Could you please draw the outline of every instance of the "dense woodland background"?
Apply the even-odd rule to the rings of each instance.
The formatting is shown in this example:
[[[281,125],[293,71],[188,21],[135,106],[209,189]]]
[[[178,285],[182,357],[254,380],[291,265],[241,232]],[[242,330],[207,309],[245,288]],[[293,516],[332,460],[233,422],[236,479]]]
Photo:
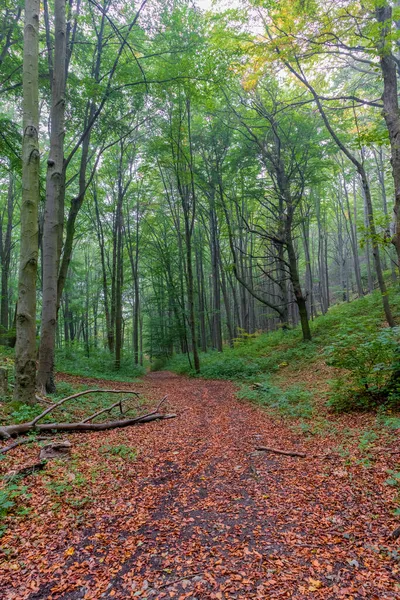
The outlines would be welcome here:
[[[32,82],[23,65],[24,3],[2,0],[0,40],[0,178],[1,344],[14,346],[17,324],[24,321],[17,309],[19,256],[22,251],[20,282],[26,265],[35,263],[30,276],[36,283],[37,311],[30,326],[39,342],[38,387],[53,392],[54,352],[64,357],[111,356],[116,370],[128,365],[133,375],[146,363],[159,368],[176,353],[186,355],[190,368],[201,373],[201,354],[213,350],[221,352],[250,335],[301,325],[303,340],[311,340],[310,322],[336,304],[359,298],[378,288],[382,298],[382,321],[396,326],[396,315],[386,292],[398,279],[399,230],[393,210],[400,206],[397,85],[399,67],[400,11],[399,2],[292,0],[241,3],[235,9],[201,8],[190,2],[145,0],[140,4],[106,0],[44,0],[42,4],[27,0],[26,7],[39,15],[39,26],[24,31],[37,33],[31,49],[38,59],[38,141],[41,161],[37,163],[38,231],[23,229],[22,240],[34,242],[27,255],[20,242],[21,224],[30,210],[23,193],[32,182],[23,170],[22,96]],[[28,401],[33,398],[35,365],[27,370],[17,358],[23,351],[17,342],[16,394]]]

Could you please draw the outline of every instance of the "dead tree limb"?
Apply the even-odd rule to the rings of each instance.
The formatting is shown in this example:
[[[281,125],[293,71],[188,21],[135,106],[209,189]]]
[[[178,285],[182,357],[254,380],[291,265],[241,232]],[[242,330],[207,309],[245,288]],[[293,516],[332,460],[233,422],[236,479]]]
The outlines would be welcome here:
[[[278,454],[282,455],[305,458],[307,456],[305,453],[293,451],[287,451],[274,448],[270,447],[266,447],[262,446],[263,447],[256,447],[256,450],[260,451],[264,451]]]
[[[11,437],[28,433],[31,431],[48,432],[72,432],[102,431],[110,429],[122,428],[138,424],[146,423],[157,420],[164,420],[174,418],[178,415],[174,414],[164,414],[152,412],[135,418],[99,423],[83,423],[79,422],[71,423],[52,423],[38,424],[32,427],[32,423],[23,423],[15,425],[10,425],[3,428],[7,434]],[[0,432],[0,436],[5,434]]]
[[[35,426],[38,421],[40,420],[56,408],[67,401],[92,393],[126,393],[138,396],[140,395],[136,392],[125,390],[115,390],[95,389],[92,390],[86,390],[61,399],[60,401],[50,406],[44,411],[39,415],[32,420],[31,425]]]
[[[38,441],[48,440],[50,438],[46,437],[40,436],[39,437],[24,439],[17,440],[8,446],[5,447],[0,449],[0,454],[4,454],[18,446],[25,444],[34,443]]]

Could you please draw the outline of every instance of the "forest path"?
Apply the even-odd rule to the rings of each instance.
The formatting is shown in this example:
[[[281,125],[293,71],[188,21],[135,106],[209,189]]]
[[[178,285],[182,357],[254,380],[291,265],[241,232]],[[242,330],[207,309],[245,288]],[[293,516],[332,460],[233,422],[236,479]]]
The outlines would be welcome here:
[[[324,460],[315,456],[327,450],[326,438],[306,440],[258,408],[235,399],[234,386],[228,382],[185,378],[166,372],[150,373],[140,383],[111,385],[140,391],[154,400],[168,394],[168,411],[177,411],[177,419],[107,432],[68,436],[73,445],[73,458],[69,465],[50,465],[43,475],[27,478],[33,511],[10,526],[2,540],[9,553],[2,569],[0,599],[11,600],[130,598],[216,599],[335,598],[399,599],[398,565],[388,553],[387,533],[393,528],[391,492],[382,482],[388,475],[379,469],[366,470],[355,464],[346,468],[344,459]],[[63,508],[54,511],[54,491],[51,487],[52,468],[58,479],[67,476],[76,498],[89,500],[79,506],[68,500],[72,491],[62,492]],[[263,444],[280,448],[306,450],[307,459],[257,453],[254,446]],[[137,461],[107,454],[107,448],[123,444],[138,450]],[[108,387],[110,382],[96,380],[96,385]],[[77,472],[84,476],[86,483],[79,484]],[[79,379],[66,375],[59,378],[67,381]],[[20,448],[20,455],[34,451]],[[90,379],[78,380],[91,385]]]

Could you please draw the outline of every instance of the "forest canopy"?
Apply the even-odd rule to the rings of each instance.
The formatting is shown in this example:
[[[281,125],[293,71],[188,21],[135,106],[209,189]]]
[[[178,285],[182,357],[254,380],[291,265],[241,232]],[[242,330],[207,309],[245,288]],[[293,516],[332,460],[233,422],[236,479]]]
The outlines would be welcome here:
[[[0,179],[1,343],[16,347],[15,397],[27,403],[35,403],[35,389],[53,393],[57,356],[109,354],[117,371],[128,362],[137,373],[148,362],[161,366],[176,353],[186,355],[191,369],[201,373],[201,352],[220,351],[255,333],[289,329],[299,324],[304,341],[311,341],[310,321],[334,304],[361,297],[378,287],[382,300],[382,317],[391,328],[397,324],[386,288],[397,279],[400,250],[400,123],[397,85],[400,66],[400,6],[386,0],[296,0],[240,2],[228,8],[220,4],[149,0],[137,4],[104,0],[28,0],[21,2],[2,0],[0,42]]]

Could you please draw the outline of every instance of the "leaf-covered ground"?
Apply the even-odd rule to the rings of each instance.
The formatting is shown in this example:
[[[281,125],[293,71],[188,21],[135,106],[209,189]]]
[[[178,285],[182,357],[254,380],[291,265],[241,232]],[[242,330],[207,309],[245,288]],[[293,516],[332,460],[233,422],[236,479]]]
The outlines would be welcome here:
[[[73,448],[71,461],[50,463],[44,472],[29,476],[24,482],[31,497],[22,496],[17,500],[30,510],[27,514],[9,517],[2,543],[0,599],[8,600],[134,598],[212,599],[337,598],[382,600],[400,597],[400,569],[395,542],[389,539],[390,532],[399,524],[394,516],[396,490],[386,484],[389,469],[396,470],[396,444],[392,437],[376,438],[373,444],[360,444],[354,432],[367,425],[369,417],[345,417],[333,434],[306,438],[253,405],[235,400],[234,386],[228,382],[188,379],[165,373],[148,375],[140,384],[118,384],[127,389],[138,389],[154,400],[168,393],[168,411],[177,411],[177,419],[101,433],[69,435]],[[37,460],[37,445],[16,448],[0,464],[3,473]],[[255,452],[258,445],[306,451],[306,459]]]

